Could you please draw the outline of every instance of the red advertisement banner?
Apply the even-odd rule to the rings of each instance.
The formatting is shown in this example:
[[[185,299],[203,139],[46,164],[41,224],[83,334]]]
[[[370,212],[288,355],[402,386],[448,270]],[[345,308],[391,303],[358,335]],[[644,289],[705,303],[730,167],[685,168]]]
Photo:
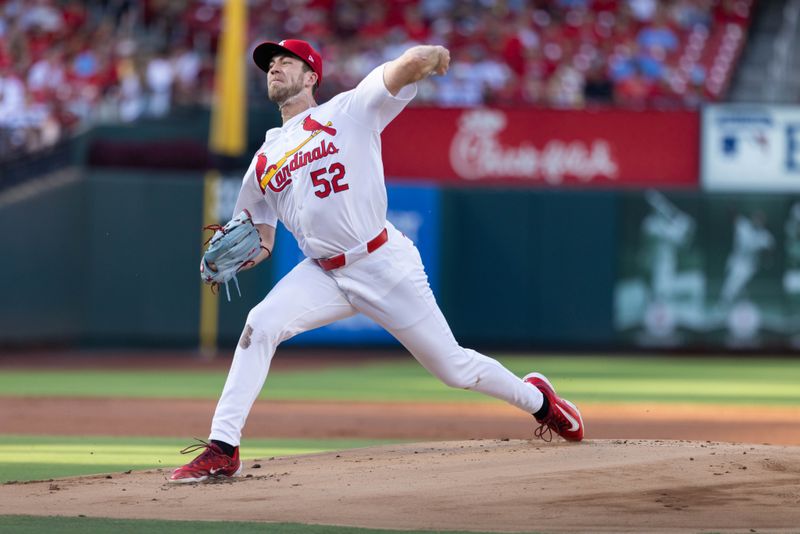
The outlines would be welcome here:
[[[594,111],[515,109],[457,109],[407,108],[382,133],[384,167],[386,177],[434,180],[463,185],[519,185],[540,187],[697,187],[699,182],[699,114],[695,111],[654,111],[598,110]]]

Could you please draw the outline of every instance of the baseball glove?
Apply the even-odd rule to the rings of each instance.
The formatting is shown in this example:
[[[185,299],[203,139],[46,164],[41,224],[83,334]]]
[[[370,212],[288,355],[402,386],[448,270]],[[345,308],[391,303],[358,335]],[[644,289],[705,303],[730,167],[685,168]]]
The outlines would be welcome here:
[[[212,290],[218,290],[220,284],[225,284],[227,296],[230,302],[228,282],[232,279],[236,285],[237,291],[241,297],[237,276],[237,273],[246,266],[252,265],[263,247],[261,243],[260,235],[254,224],[248,211],[244,210],[223,226],[217,225],[211,225],[204,228],[215,232],[207,242],[208,246],[201,260],[200,267],[201,280],[212,286]]]

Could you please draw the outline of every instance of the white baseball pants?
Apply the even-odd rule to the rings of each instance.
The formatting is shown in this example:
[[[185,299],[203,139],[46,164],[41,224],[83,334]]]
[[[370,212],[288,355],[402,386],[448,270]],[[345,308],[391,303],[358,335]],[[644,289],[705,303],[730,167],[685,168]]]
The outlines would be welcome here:
[[[388,223],[389,241],[376,251],[342,268],[326,272],[310,259],[304,260],[276,284],[263,301],[250,311],[213,419],[210,438],[238,446],[246,419],[265,382],[275,350],[280,343],[300,333],[329,324],[361,312],[375,321],[396,337],[424,367],[448,386],[474,390],[506,401],[529,413],[537,412],[542,406],[542,392],[514,375],[494,359],[459,346],[434,298],[419,253],[412,242]]]

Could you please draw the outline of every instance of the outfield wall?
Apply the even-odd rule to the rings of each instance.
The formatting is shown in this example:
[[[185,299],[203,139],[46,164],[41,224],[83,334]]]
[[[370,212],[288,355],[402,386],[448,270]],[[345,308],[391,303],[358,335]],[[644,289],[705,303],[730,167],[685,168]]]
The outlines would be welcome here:
[[[800,347],[800,194],[778,186],[796,179],[800,149],[794,108],[715,107],[703,114],[708,120],[701,152],[699,114],[617,111],[408,110],[383,135],[392,222],[418,243],[437,297],[458,338],[466,344],[549,349],[596,349],[657,348],[779,350]],[[26,185],[10,174],[0,184],[0,223],[4,226],[3,249],[10,262],[0,304],[0,344],[40,344],[197,346],[201,290],[196,270],[201,250],[205,169],[213,163],[204,148],[203,119],[196,116],[187,122],[98,129],[75,141],[73,157],[52,162],[89,161],[88,167],[66,167]],[[219,337],[222,347],[235,344],[247,313],[301,257],[289,234],[280,230],[274,261],[241,276],[242,298],[219,299]],[[298,345],[382,345],[395,343],[373,323],[360,317],[291,340]],[[244,163],[236,160],[216,190],[219,223],[230,217]],[[771,169],[745,190],[737,174],[736,193],[718,186],[730,166]],[[278,118],[268,113],[250,123],[268,124]],[[667,134],[660,145],[649,138],[653,131]],[[701,167],[704,180],[719,190],[702,190]],[[115,162],[143,169],[117,169]]]
[[[393,209],[389,216],[419,241],[435,293],[457,336],[467,344],[535,348],[695,347],[791,348],[800,329],[800,195],[752,194],[747,196],[690,191],[668,192],[438,188],[398,182],[390,185]],[[196,272],[201,248],[202,178],[196,173],[186,173],[92,170],[52,186],[52,190],[19,200],[0,209],[0,225],[21,230],[4,232],[4,248],[11,259],[0,309],[1,343],[63,342],[85,345],[196,345],[198,334],[200,282]],[[220,299],[220,338],[224,347],[235,343],[247,312],[299,258],[290,237],[280,234],[276,260],[241,276],[243,298]],[[385,344],[392,340],[361,321],[296,339],[297,344]],[[414,198],[426,199],[417,207]]]

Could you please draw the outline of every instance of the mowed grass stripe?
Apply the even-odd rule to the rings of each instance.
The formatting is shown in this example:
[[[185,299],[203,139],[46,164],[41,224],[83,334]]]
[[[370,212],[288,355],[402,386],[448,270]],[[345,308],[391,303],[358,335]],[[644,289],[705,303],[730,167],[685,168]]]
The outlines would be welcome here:
[[[757,357],[738,359],[639,356],[635,357],[513,357],[499,358],[507,367],[520,376],[532,370],[538,370],[548,375],[562,394],[576,401],[613,402],[658,402],[789,405],[800,405],[800,359],[770,359]],[[314,370],[271,373],[261,395],[263,399],[289,400],[464,402],[492,402],[487,397],[471,392],[447,388],[410,358],[375,363]],[[77,370],[73,371],[6,370],[0,376],[0,396],[53,396],[217,399],[222,389],[226,375],[224,371],[178,371],[172,370],[126,371]]]
[[[179,450],[189,444],[190,440],[174,438],[110,437],[38,436],[0,435],[0,483],[15,480],[19,481],[156,468],[171,469],[185,463],[197,454],[181,455]],[[338,439],[245,439],[242,444],[243,460],[261,459],[267,460],[271,457],[289,456],[357,448],[396,442],[384,440]]]
[[[394,532],[405,534],[436,534],[440,531],[399,531],[384,529],[369,529],[349,527],[284,523],[259,523],[235,521],[187,521],[139,520],[69,517],[0,516],[0,531],[18,534],[39,534],[43,532],[57,532],[61,534],[104,534],[111,532],[118,534],[139,534],[144,531],[150,534],[218,534],[222,532],[234,532],[238,534],[264,533],[275,534],[390,534]],[[447,531],[447,534],[482,534],[478,532]]]

